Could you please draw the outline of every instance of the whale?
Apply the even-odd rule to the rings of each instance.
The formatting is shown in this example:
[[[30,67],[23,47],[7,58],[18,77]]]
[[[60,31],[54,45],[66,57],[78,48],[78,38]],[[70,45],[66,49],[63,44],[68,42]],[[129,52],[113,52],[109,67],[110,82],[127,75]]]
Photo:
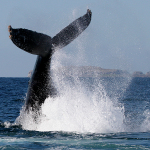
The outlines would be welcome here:
[[[31,54],[37,55],[37,59],[28,85],[27,94],[25,104],[25,110],[27,111],[31,110],[32,111],[39,111],[46,98],[51,97],[56,97],[58,94],[57,89],[56,89],[52,80],[51,65],[52,56],[57,50],[61,49],[70,43],[80,35],[89,25],[91,21],[92,14],[91,10],[88,9],[86,13],[82,16],[78,18],[71,23],[63,29],[57,34],[53,37],[51,37],[48,35],[34,31],[26,29],[20,28],[14,28],[13,29],[11,25],[8,26],[9,35],[10,33],[9,37],[14,44],[19,48]]]

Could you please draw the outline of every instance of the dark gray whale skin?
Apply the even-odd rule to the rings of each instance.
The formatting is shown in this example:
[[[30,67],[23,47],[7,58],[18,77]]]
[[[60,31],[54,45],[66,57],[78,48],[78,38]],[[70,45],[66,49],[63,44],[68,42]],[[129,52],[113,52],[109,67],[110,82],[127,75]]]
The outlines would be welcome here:
[[[44,103],[45,99],[49,97],[53,97],[57,96],[57,91],[54,86],[52,80],[50,71],[50,67],[52,55],[55,51],[62,48],[67,45],[83,32],[88,26],[90,23],[92,14],[90,10],[88,9],[86,14],[79,18],[74,21],[62,30],[55,36],[52,39],[50,36],[40,33],[26,29],[19,28],[15,29],[14,29],[10,26],[9,25],[8,30],[10,33],[10,38],[15,45],[23,50],[32,54],[38,55],[37,58],[34,70],[33,71],[31,78],[29,82],[28,90],[26,99],[25,108],[27,110],[38,111],[43,103]]]

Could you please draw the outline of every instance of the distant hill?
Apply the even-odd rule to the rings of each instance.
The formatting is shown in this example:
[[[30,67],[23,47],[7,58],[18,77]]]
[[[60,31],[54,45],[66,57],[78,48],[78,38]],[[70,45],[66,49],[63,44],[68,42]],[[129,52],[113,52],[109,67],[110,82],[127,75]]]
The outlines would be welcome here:
[[[70,67],[66,67],[58,68],[59,74],[59,72],[65,74],[67,76],[78,75],[76,76],[83,77],[109,77],[112,76],[110,77],[126,76],[130,74],[126,71],[119,70],[115,69],[104,69],[100,67],[90,66],[68,66]]]
[[[147,72],[145,75],[144,73],[140,71],[137,71],[133,73],[132,76],[135,77],[150,77],[150,72]]]
[[[57,73],[59,73],[63,74],[67,76],[77,75],[79,77],[123,77],[131,75],[126,71],[124,71],[116,69],[104,69],[100,67],[88,66],[68,66],[70,67],[65,67],[57,68]],[[31,77],[32,71],[32,70],[28,73],[28,77]],[[55,73],[56,70],[51,70]]]
[[[57,73],[59,73],[63,74],[67,76],[70,76],[75,75],[79,77],[125,77],[129,76],[138,77],[150,77],[150,72],[148,72],[145,74],[144,75],[141,71],[137,71],[132,74],[131,74],[126,71],[121,70],[117,69],[105,69],[100,67],[90,66],[66,66],[68,67],[64,66],[66,67],[61,67],[56,70],[52,70],[54,74],[57,70]],[[28,77],[31,77],[32,73],[32,70],[28,73]]]

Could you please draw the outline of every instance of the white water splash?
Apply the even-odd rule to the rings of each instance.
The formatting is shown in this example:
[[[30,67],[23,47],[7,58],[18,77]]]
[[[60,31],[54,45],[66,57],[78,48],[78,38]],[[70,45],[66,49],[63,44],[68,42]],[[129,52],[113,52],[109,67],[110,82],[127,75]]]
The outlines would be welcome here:
[[[87,85],[83,84],[79,79],[77,70],[71,74],[71,78],[73,81],[73,83],[67,80],[66,76],[63,71],[58,70],[62,67],[60,59],[63,54],[58,52],[54,58],[53,66],[52,68],[54,72],[53,77],[54,81],[60,95],[55,98],[47,98],[42,106],[42,111],[41,109],[42,115],[37,119],[39,120],[34,121],[33,114],[26,114],[23,109],[18,119],[20,124],[22,125],[23,129],[29,130],[44,131],[64,131],[75,132],[86,133],[90,132],[94,133],[123,132],[124,130],[124,107],[118,104],[117,98],[110,99],[102,85],[100,80],[95,80],[94,87],[92,91],[88,90]],[[63,55],[66,60],[67,55],[66,57],[65,52]]]
[[[113,101],[117,101],[115,99],[111,100],[107,97],[106,93],[102,87],[102,86],[99,82],[99,87],[97,87],[97,90],[93,91],[87,93],[86,89],[84,87],[80,86],[79,87],[79,83],[72,87],[68,86],[66,86],[64,90],[60,96],[56,98],[48,98],[42,106],[42,115],[38,119],[39,121],[35,123],[33,117],[32,119],[32,114],[24,114],[24,110],[21,115],[22,117],[22,123],[21,123],[23,128],[28,130],[45,131],[63,131],[76,132],[85,133],[92,132],[96,133],[119,132],[123,132],[124,108],[120,106],[115,106]]]
[[[128,132],[145,132],[149,131],[150,123],[149,110],[144,111],[143,115],[146,119],[140,120],[138,125],[133,125],[139,121],[131,121],[128,125],[128,119],[130,119],[130,115],[125,117],[125,110],[124,105],[118,102],[119,95],[114,93],[111,99],[107,94],[102,83],[99,79],[95,79],[93,85],[94,87],[90,91],[86,84],[82,83],[78,76],[78,72],[74,72],[71,76],[72,81],[70,82],[65,76],[64,72],[56,69],[54,75],[54,81],[59,93],[59,96],[55,98],[47,98],[42,106],[41,113],[43,114],[36,119],[36,123],[32,113],[26,114],[24,110],[21,110],[21,113],[18,119],[19,124],[21,124],[23,129],[27,130],[44,131],[62,131],[84,133],[105,133]],[[124,81],[115,85],[114,88],[116,89],[120,87],[118,84],[121,84],[122,93],[123,91],[124,93],[129,81]],[[56,62],[58,68],[62,65],[60,62]]]
[[[67,88],[65,93],[59,97],[55,98],[56,99],[49,98],[46,100],[42,107],[42,113],[46,116],[41,118],[41,123],[38,127],[37,131],[64,131],[87,132],[117,132],[118,130],[122,131],[123,121],[123,107],[120,107],[114,106],[112,101],[105,95],[105,91],[102,91],[101,86],[100,89],[101,91],[88,94],[86,92],[82,87],[76,88],[78,87],[74,87],[70,88]]]

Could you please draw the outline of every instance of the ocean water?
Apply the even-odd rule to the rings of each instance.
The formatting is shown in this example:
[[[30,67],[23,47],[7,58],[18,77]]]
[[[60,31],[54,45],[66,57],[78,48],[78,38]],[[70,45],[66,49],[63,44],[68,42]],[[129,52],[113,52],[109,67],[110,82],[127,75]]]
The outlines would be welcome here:
[[[0,149],[72,149],[128,149],[150,149],[150,78],[114,78],[110,77],[102,78],[65,78],[59,78],[59,84],[56,84],[59,92],[59,96],[55,98],[48,98],[42,106],[42,114],[35,122],[31,114],[26,114],[23,109],[29,78],[0,78]]]

